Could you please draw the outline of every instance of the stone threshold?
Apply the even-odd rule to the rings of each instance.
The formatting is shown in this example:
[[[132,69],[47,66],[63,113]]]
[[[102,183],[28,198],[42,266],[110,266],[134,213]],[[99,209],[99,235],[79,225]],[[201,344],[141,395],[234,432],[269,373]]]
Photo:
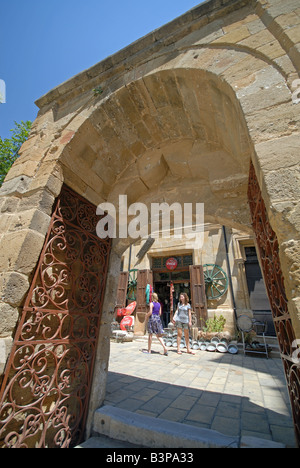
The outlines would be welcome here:
[[[119,441],[119,444],[126,443],[133,444],[137,447],[156,448],[248,448],[287,448],[284,444],[248,436],[239,437],[227,436],[219,432],[212,430],[188,425],[133,413],[129,411],[112,406],[106,405],[97,410],[94,416],[93,437],[78,447],[83,448],[97,448],[97,436],[101,438],[104,436],[111,440]]]

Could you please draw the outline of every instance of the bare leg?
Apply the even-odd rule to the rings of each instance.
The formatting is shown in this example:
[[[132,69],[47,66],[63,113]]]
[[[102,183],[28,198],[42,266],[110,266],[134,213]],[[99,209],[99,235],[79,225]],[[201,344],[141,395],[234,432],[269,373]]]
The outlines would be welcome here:
[[[152,334],[149,334],[148,339],[148,353],[151,353],[152,339]]]
[[[177,328],[177,334],[178,332],[177,339],[177,352],[178,354],[182,354],[181,349],[180,351],[180,346],[182,335],[182,330],[181,328]]]
[[[162,335],[156,335],[159,341],[163,347],[164,350],[164,354],[167,354],[168,352],[168,351],[165,345],[162,337],[160,336]]]
[[[186,346],[188,355],[189,354],[196,354],[194,353],[190,350],[189,335],[189,329],[185,329],[184,331]]]

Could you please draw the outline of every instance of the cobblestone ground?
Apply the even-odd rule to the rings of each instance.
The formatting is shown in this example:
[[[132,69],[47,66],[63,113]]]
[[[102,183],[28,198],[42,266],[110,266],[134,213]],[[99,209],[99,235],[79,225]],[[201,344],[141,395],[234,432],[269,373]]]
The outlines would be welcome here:
[[[140,341],[130,343],[121,343],[111,342],[111,354],[105,404],[116,406],[141,414],[216,430],[226,435],[239,436],[248,435],[283,443],[290,447],[295,447],[295,441],[289,400],[281,360],[276,358],[267,359],[259,356],[245,356],[241,353],[234,355],[196,351],[195,357],[185,353],[177,355],[176,350],[171,348],[167,357],[162,355],[162,347],[157,343],[153,343],[151,355],[144,353],[147,343]]]

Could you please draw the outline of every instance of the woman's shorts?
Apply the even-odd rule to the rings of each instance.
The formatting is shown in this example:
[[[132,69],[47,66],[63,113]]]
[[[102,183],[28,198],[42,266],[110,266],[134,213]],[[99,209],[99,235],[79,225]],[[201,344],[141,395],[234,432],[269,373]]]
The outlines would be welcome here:
[[[182,329],[189,329],[189,325],[188,323],[184,323],[179,321],[176,321],[176,327]]]

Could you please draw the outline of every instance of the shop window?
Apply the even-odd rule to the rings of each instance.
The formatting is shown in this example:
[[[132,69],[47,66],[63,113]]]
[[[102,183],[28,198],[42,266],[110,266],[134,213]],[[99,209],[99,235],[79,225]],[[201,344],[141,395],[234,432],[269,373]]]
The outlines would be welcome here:
[[[183,280],[190,280],[190,275],[189,271],[180,271],[178,272],[172,272],[171,275],[171,279],[172,281]]]
[[[182,263],[183,265],[181,266],[188,266],[193,265],[193,257],[191,253],[190,255],[186,255],[182,257]]]
[[[160,257],[156,258],[155,256],[152,260],[152,268],[155,269],[161,269],[162,267],[162,258]]]
[[[160,272],[155,272],[154,275],[154,280],[155,282],[168,281],[170,280],[170,273]]]

